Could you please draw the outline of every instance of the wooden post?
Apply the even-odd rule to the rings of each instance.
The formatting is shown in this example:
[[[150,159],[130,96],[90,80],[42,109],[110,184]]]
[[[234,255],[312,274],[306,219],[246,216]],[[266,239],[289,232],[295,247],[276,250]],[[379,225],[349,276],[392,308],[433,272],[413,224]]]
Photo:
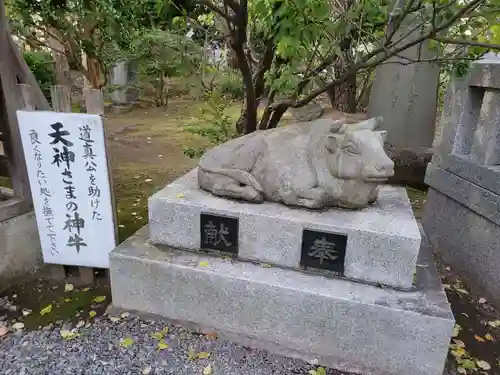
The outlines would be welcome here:
[[[92,89],[88,88],[84,91],[87,113],[96,114],[103,116],[104,112],[104,102],[102,90],[96,89]],[[114,191],[111,165],[109,155],[107,155],[108,180],[109,180],[110,193],[112,209],[113,213],[115,242],[118,243],[118,226],[116,205],[116,201]],[[103,122],[103,129],[105,149],[108,150],[107,143],[107,136],[106,127]]]
[[[70,91],[68,86],[64,85],[55,85],[51,87],[51,96],[53,108],[54,112],[72,112],[71,103]]]

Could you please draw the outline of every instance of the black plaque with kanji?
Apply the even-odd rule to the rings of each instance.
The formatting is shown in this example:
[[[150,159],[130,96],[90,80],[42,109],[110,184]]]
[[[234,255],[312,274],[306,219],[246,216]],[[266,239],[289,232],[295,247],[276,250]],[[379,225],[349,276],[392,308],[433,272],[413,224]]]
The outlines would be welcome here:
[[[200,221],[201,220],[201,249],[211,249],[229,252],[236,254],[238,253],[238,239],[239,227],[238,218],[201,213]]]
[[[344,265],[347,241],[347,235],[316,231],[304,229],[303,234],[302,243],[301,266],[327,270],[342,274],[344,273]]]

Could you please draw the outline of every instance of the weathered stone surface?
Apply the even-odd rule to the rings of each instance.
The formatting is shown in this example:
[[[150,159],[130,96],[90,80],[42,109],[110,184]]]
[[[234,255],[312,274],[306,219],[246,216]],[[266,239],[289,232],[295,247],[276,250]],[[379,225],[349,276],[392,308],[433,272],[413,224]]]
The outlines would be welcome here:
[[[432,254],[426,246],[422,248],[416,277],[417,285],[415,292],[402,292],[278,268],[266,268],[247,262],[240,262],[153,245],[147,241],[147,229],[144,228],[113,251],[110,256],[110,272],[113,300],[115,307],[162,315],[171,319],[190,322],[230,335],[234,341],[243,344],[251,342],[269,350],[343,370],[375,375],[399,375],[404,374],[437,375],[442,374],[454,321],[441,284],[432,262]]]
[[[476,213],[485,217],[500,226],[500,196],[467,180],[433,165],[429,163],[426,176],[426,182],[429,186],[455,200]],[[426,205],[431,204],[427,202]]]
[[[42,262],[42,255],[36,220],[33,211],[25,214],[0,222],[0,289],[8,284],[12,279],[35,271]]]
[[[439,64],[433,63],[409,63],[409,61],[420,59],[430,59],[435,58],[435,51],[429,48],[428,44],[424,42],[406,50],[391,58],[385,63],[378,66],[370,94],[370,98],[367,112],[369,117],[381,116],[385,119],[381,128],[388,131],[387,142],[400,148],[413,149],[426,148],[431,147],[434,138],[437,106],[437,92],[439,80]],[[416,27],[421,21],[417,19],[413,21],[410,15],[394,36],[392,40],[401,40],[402,44],[419,37],[421,28]]]
[[[393,162],[388,158],[383,149],[385,132],[372,131],[383,122],[381,118],[375,118],[355,124],[345,124],[341,121],[336,122],[326,119],[263,131],[258,131],[230,141],[206,152],[199,162],[198,177],[199,186],[217,196],[239,199],[254,202],[270,201],[284,203],[288,205],[316,209],[320,209],[330,206],[337,206],[347,208],[360,208],[377,199],[377,186],[393,174]]]
[[[321,104],[313,102],[303,107],[297,108],[291,108],[290,111],[294,120],[301,122],[313,121],[319,118],[323,115],[324,110]]]
[[[345,277],[403,288],[411,288],[421,238],[405,189],[386,185],[381,186],[378,201],[374,204],[357,211],[338,209],[319,211],[291,208],[280,204],[268,202],[258,205],[219,198],[198,188],[195,169],[155,194],[149,201],[150,237],[153,243],[158,243],[186,249],[196,250],[200,249],[201,240],[200,227],[200,212],[238,218],[239,222],[239,255],[243,258],[299,269],[301,256],[302,234],[303,229],[308,229],[348,235],[345,265]]]
[[[476,86],[485,88],[489,88],[500,89],[500,61],[496,58],[490,58],[486,59],[480,60],[474,63],[474,67],[471,74],[469,81],[469,86]]]
[[[500,195],[500,166],[480,165],[470,160],[467,156],[455,155],[443,155],[440,159],[439,167],[459,176],[496,194]]]
[[[454,199],[432,188],[428,192],[423,218],[423,224],[430,243],[439,251],[445,261],[453,267],[475,291],[479,295],[483,296],[500,307],[500,226],[465,206]]]

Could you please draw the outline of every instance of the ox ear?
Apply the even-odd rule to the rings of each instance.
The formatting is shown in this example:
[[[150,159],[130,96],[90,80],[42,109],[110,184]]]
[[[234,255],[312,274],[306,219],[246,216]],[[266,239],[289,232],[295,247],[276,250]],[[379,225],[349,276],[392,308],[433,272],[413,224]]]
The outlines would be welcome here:
[[[385,142],[387,138],[387,131],[377,131],[377,132],[381,137],[383,142]]]
[[[380,116],[376,117],[374,117],[357,123],[355,124],[350,125],[349,130],[374,130],[378,128],[383,122],[383,118]]]
[[[329,134],[327,137],[326,147],[329,152],[334,153],[340,145],[344,137],[343,135],[339,134]]]

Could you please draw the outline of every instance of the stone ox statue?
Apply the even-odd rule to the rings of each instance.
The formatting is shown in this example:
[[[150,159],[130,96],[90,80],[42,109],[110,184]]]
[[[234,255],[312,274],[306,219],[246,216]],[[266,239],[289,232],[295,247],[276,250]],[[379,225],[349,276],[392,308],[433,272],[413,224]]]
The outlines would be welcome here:
[[[387,132],[374,130],[383,122],[381,116],[353,124],[346,124],[341,121],[322,119],[307,123],[302,123],[265,131],[257,131],[220,145],[206,152],[199,162],[198,181],[200,187],[218,196],[238,199],[259,203],[265,200],[312,209],[320,209],[332,206],[354,209],[361,208],[377,200],[378,185],[394,174],[394,164],[386,154],[383,147]]]

